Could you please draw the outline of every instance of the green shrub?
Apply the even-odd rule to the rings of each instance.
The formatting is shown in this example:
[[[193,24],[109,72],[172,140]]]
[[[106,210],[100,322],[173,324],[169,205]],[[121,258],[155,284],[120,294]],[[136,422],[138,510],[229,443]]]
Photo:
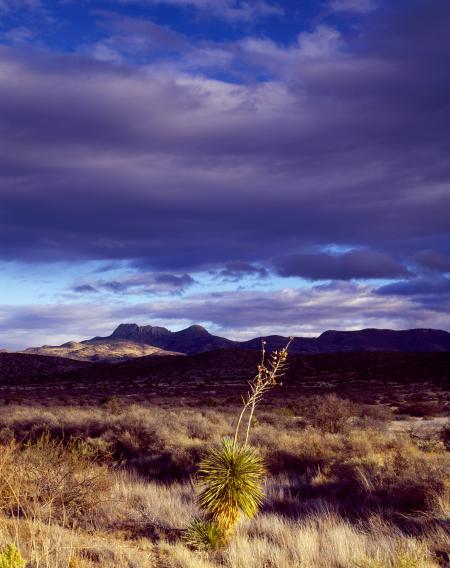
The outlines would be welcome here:
[[[2,549],[0,553],[0,568],[24,568],[26,563],[22,557],[20,552],[14,544],[9,544]]]
[[[188,546],[197,549],[211,549],[209,550],[220,548],[225,542],[225,538],[224,533],[217,523],[210,519],[203,519],[194,519],[186,529],[184,535],[184,540]]]

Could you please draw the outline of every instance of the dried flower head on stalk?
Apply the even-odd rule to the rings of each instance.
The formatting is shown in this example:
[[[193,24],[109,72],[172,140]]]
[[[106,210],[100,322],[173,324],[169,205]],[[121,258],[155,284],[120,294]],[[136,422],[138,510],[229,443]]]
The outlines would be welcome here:
[[[248,443],[250,428],[255,408],[265,394],[276,385],[281,385],[280,378],[285,374],[288,349],[293,339],[294,338],[290,337],[286,346],[279,350],[274,350],[267,358],[266,349],[266,340],[262,339],[261,361],[258,367],[258,373],[253,379],[249,381],[249,390],[245,398],[243,396],[243,407],[236,427],[234,439],[234,445],[237,445],[240,428],[245,413],[249,410],[245,439],[243,446],[246,447]]]

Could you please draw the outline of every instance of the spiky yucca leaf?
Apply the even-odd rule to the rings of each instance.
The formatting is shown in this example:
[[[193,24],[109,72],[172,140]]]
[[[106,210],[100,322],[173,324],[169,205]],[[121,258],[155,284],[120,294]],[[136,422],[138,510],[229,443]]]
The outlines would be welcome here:
[[[199,504],[217,523],[225,531],[230,531],[237,521],[240,511],[249,518],[253,517],[258,511],[263,499],[263,484],[266,471],[263,461],[253,448],[237,445],[231,439],[224,439],[221,446],[210,450],[199,466],[199,475],[202,488],[199,497]]]
[[[225,536],[219,525],[214,520],[208,519],[200,519],[198,518],[193,520],[184,532],[184,540],[188,546],[198,549],[215,549],[221,547],[225,542]]]

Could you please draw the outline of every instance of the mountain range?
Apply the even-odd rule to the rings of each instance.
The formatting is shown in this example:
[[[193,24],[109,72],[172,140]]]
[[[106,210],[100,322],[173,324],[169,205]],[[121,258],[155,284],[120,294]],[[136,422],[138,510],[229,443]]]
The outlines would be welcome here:
[[[235,341],[209,333],[205,328],[199,325],[194,325],[180,331],[173,332],[163,327],[147,325],[143,327],[133,323],[122,323],[108,337],[97,337],[79,342],[69,342],[59,346],[45,346],[26,349],[22,353],[61,357],[82,361],[101,362],[119,362],[144,356],[192,355],[222,349],[257,350],[261,348],[261,337],[241,342]],[[450,333],[442,330],[426,329],[416,329],[396,331],[385,329],[365,329],[356,331],[342,331],[328,330],[316,338],[296,337],[290,347],[291,354],[310,354],[377,351],[396,352],[443,352],[450,351]],[[273,335],[265,337],[268,350],[278,349],[287,343],[288,337]]]

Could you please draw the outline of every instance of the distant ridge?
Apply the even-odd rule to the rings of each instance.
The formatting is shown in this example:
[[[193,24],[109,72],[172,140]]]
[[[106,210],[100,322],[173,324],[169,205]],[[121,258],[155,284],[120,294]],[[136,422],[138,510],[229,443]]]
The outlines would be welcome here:
[[[323,332],[318,338],[310,338],[296,337],[291,345],[290,352],[302,354],[379,351],[398,352],[443,352],[450,351],[450,333],[440,330],[428,329],[394,330],[369,328],[355,331],[342,331],[330,330]],[[266,338],[268,349],[276,349],[285,344],[288,338],[280,336],[270,336]],[[240,344],[244,348],[256,349],[260,347],[261,337]]]
[[[210,333],[201,325],[193,325],[183,330],[174,332],[162,327],[148,325],[140,326],[134,323],[122,323],[108,337],[97,337],[77,343],[71,342],[55,347],[48,346],[25,349],[25,353],[65,357],[85,361],[116,362],[143,356],[190,355],[222,349],[257,350],[261,348],[261,337],[242,342],[233,341]],[[426,329],[415,329],[398,331],[386,329],[365,329],[356,331],[344,331],[328,330],[316,338],[295,337],[289,351],[294,354],[309,354],[382,351],[411,353],[416,352],[450,352],[450,333],[442,330]],[[265,337],[268,350],[277,349],[285,345],[289,338],[283,336],[274,335]]]

